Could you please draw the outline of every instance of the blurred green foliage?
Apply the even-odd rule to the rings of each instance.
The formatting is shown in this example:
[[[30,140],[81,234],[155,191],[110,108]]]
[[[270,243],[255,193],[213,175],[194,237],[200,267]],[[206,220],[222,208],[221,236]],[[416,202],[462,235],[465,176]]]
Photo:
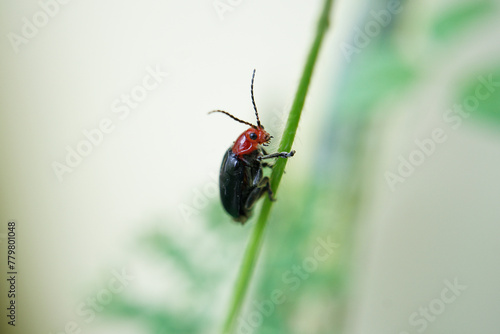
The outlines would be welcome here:
[[[475,73],[466,79],[457,93],[457,100],[463,103],[470,99],[478,105],[471,103],[471,108],[476,107],[470,112],[472,119],[481,121],[492,124],[498,129],[500,122],[500,65],[489,66],[481,73]]]
[[[468,30],[470,26],[480,22],[485,16],[494,14],[495,2],[490,0],[483,0],[481,1],[465,2],[461,4],[457,4],[441,14],[435,21],[432,27],[432,31],[436,39],[440,40],[441,42],[445,42],[451,38],[455,38],[462,33]]]

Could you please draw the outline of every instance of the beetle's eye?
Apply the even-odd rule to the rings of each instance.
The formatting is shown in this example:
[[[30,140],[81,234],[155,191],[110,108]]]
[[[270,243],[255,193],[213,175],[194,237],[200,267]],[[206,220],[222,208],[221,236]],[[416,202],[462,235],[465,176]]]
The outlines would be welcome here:
[[[251,140],[256,140],[257,138],[257,134],[253,132],[249,134],[249,136]]]

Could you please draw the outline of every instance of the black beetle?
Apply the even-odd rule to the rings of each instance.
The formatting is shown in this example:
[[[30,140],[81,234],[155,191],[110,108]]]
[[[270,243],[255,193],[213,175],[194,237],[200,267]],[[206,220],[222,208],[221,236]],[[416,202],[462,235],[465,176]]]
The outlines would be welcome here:
[[[222,161],[219,178],[220,195],[223,206],[228,213],[234,220],[243,224],[250,217],[252,208],[255,203],[264,193],[268,194],[270,200],[274,200],[272,191],[270,186],[269,177],[263,175],[263,167],[273,167],[262,160],[264,159],[277,158],[288,158],[294,155],[296,151],[268,154],[260,145],[267,146],[272,138],[264,129],[264,127],[260,122],[254,99],[253,90],[253,86],[255,74],[254,69],[251,84],[251,97],[257,121],[257,125],[241,120],[226,112],[221,110],[215,110],[208,113],[220,112],[227,115],[238,122],[249,125],[250,128],[243,132],[226,152]]]

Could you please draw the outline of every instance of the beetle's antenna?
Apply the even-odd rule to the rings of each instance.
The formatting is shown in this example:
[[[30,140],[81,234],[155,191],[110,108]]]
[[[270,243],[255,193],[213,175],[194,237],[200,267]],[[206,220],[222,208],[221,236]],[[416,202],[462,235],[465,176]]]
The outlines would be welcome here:
[[[257,121],[257,125],[258,127],[263,129],[264,127],[261,125],[257,109],[254,98],[253,87],[255,74],[256,70],[254,69],[253,71],[251,83],[251,97],[253,105],[254,108]]]
[[[236,121],[237,121],[244,124],[248,125],[254,128],[258,128],[256,126],[250,123],[239,119],[229,113],[225,111],[219,110],[214,110],[207,113],[209,114],[217,112],[219,112],[227,115]]]

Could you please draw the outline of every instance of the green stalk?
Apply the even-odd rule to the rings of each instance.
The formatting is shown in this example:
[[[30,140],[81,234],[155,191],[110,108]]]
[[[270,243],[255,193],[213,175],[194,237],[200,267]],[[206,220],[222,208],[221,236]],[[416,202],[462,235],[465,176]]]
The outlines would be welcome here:
[[[322,42],[329,26],[329,14],[334,0],[325,0],[323,8],[319,18],[315,37],[307,58],[299,84],[288,118],[279,147],[279,152],[290,151],[294,140],[314,68]],[[266,197],[263,204],[257,221],[245,252],[239,275],[237,279],[233,294],[233,298],[230,307],[223,329],[223,334],[230,334],[234,332],[234,328],[236,324],[236,319],[240,312],[255,266],[262,244],[264,230],[266,226],[268,217],[273,203]],[[276,194],[288,159],[278,159],[275,164],[272,171],[270,184],[274,194]]]

